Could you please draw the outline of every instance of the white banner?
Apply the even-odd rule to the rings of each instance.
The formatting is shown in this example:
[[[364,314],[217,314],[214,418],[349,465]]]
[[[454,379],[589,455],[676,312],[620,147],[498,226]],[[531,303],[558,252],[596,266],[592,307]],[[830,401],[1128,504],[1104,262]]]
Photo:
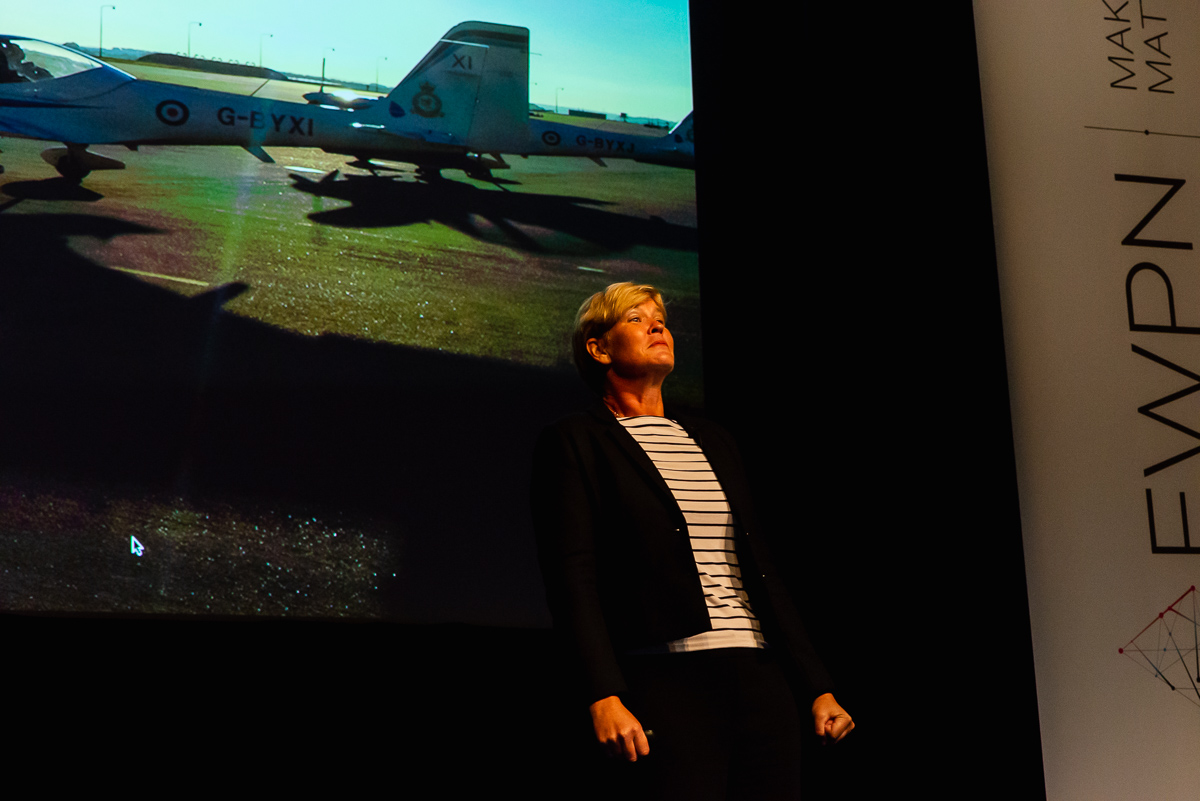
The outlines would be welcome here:
[[[1200,177],[1200,4],[1183,0],[1010,0],[974,3],[993,204],[1047,792],[1050,799],[1192,799],[1200,797],[1200,656],[1197,652],[1196,584],[1200,582]]]

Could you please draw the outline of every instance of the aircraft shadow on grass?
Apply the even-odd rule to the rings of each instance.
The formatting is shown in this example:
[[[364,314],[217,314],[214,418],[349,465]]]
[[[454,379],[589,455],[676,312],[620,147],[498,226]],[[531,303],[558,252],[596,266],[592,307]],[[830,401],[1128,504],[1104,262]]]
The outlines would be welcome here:
[[[93,202],[103,199],[103,195],[61,177],[11,182],[0,186],[0,192],[12,198],[19,200],[65,201],[76,201]]]
[[[155,597],[163,574],[177,587],[194,574],[196,591],[254,594],[254,576],[241,576],[225,564],[200,570],[206,551],[164,561],[164,544],[137,560],[121,542],[78,549],[79,539],[109,536],[97,525],[42,542],[35,521],[10,515],[5,501],[47,488],[60,504],[47,515],[77,519],[81,508],[125,515],[142,498],[180,497],[196,505],[362,510],[388,524],[389,549],[402,555],[397,575],[379,580],[383,614],[405,621],[473,616],[499,599],[535,615],[544,602],[528,523],[526,460],[541,424],[582,405],[581,383],[571,374],[338,337],[303,337],[228,313],[220,306],[246,286],[231,283],[190,299],[81,257],[67,239],[164,233],[117,218],[88,214],[44,215],[0,212],[0,446],[0,539],[27,538],[18,550],[37,559],[4,564],[22,573],[21,586],[46,598],[73,571],[90,571],[99,585],[132,601]],[[465,758],[477,762],[475,728],[461,723],[501,691],[522,696],[525,716],[543,730],[571,730],[547,633],[537,629],[428,626],[220,625],[88,626],[95,621],[16,617],[7,623],[35,622],[16,632],[6,626],[6,644],[35,657],[35,674],[54,677],[46,691],[69,685],[73,653],[108,649],[123,656],[113,682],[128,680],[128,665],[165,660],[175,667],[137,678],[137,692],[174,700],[181,682],[195,682],[205,708],[252,709],[266,693],[311,696],[313,681],[293,666],[315,658],[333,676],[328,708],[340,708],[348,680],[372,695],[361,725],[416,714],[429,722],[409,743],[404,732],[388,738],[378,757],[385,763],[399,741],[431,765],[457,769]],[[575,740],[560,736],[542,750],[553,764],[574,767]],[[217,664],[232,654],[268,671],[225,670]],[[559,775],[543,766],[521,782],[526,790]],[[277,737],[279,759],[294,757],[294,743]],[[293,726],[307,726],[313,712],[303,703]],[[482,677],[477,669],[480,652],[495,662]],[[221,584],[202,584],[223,569]],[[237,534],[222,531],[236,552]],[[356,743],[356,756],[374,751]]]
[[[584,389],[573,373],[337,336],[302,336],[224,311],[221,304],[246,287],[232,284],[189,298],[95,263],[67,247],[68,237],[152,234],[155,230],[102,215],[1,214],[0,311],[0,484],[47,481],[141,496],[202,500],[251,499],[298,508],[352,510],[387,522],[411,571],[382,586],[387,610],[410,614],[415,601],[437,608],[436,598],[476,585],[482,594],[528,592],[531,609],[542,603],[526,500],[529,453],[542,424],[584,405]]]
[[[490,190],[455,181],[415,182],[370,175],[348,175],[338,180],[336,172],[318,181],[294,173],[290,175],[295,189],[319,197],[350,201],[350,207],[308,215],[314,222],[339,227],[361,229],[437,222],[481,240],[538,253],[578,252],[578,244],[566,245],[556,234],[542,238],[519,228],[518,224],[555,232],[587,243],[588,248],[599,254],[620,252],[639,245],[692,252],[698,249],[697,229],[666,222],[659,218],[639,218],[602,209],[608,202],[575,196],[527,194]]]

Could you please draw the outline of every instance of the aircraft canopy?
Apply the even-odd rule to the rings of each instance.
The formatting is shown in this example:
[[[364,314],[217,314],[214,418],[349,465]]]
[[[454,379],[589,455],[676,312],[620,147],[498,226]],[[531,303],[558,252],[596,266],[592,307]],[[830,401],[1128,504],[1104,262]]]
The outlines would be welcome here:
[[[14,83],[29,82],[62,77],[104,67],[103,63],[84,54],[38,40],[14,37],[0,37],[0,83]]]

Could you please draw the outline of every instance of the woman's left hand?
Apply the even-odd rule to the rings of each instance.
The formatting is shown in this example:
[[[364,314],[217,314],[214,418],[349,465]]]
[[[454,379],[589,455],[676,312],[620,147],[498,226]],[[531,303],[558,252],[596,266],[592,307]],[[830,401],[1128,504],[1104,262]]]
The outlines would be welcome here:
[[[813,701],[812,710],[816,734],[826,743],[840,741],[854,729],[855,725],[851,717],[836,701],[831,693],[826,693],[819,696]]]

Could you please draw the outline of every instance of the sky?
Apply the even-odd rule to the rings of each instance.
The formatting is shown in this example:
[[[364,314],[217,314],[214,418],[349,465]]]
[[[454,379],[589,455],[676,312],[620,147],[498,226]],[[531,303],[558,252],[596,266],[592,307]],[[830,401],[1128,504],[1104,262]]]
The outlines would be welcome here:
[[[0,33],[93,47],[99,44],[102,7],[105,50],[117,47],[186,54],[190,37],[191,55],[258,64],[260,44],[264,66],[284,71],[320,75],[322,57],[327,58],[326,74],[335,79],[369,83],[378,78],[385,85],[396,85],[442,35],[461,21],[476,20],[523,26],[530,29],[530,101],[541,105],[566,107],[680,121],[692,108],[687,0],[441,0],[419,3],[402,0],[338,0],[318,15],[290,0],[210,0],[186,5],[175,0],[58,0],[51,4],[5,2],[0,9]]]

